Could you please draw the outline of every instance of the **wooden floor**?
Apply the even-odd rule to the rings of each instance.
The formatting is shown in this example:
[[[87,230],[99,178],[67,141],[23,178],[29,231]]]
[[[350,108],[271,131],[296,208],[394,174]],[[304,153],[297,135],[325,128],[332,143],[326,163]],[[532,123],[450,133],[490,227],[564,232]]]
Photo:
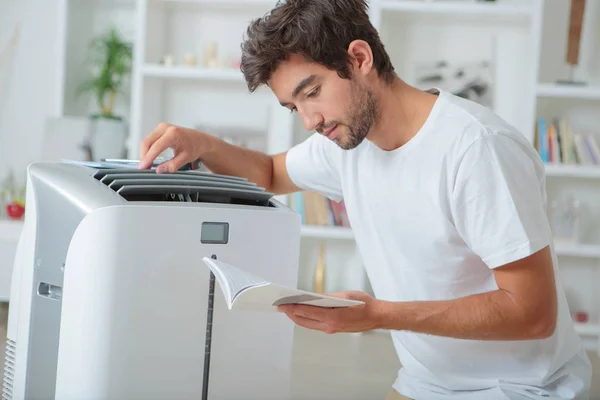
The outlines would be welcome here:
[[[321,400],[325,399],[338,400],[384,400],[400,366],[389,335],[379,333],[367,333],[360,335],[327,335],[316,332],[298,328],[295,341],[293,386],[294,400]],[[593,382],[590,400],[600,400],[600,359],[596,352],[588,352],[593,366]]]
[[[295,339],[292,387],[293,400],[383,400],[389,391],[400,366],[389,336],[381,333],[349,334],[329,335],[297,327]],[[591,399],[600,399],[600,360],[595,352],[589,352],[594,368],[594,375]],[[4,347],[6,331],[6,305],[0,302],[0,360],[4,361]]]

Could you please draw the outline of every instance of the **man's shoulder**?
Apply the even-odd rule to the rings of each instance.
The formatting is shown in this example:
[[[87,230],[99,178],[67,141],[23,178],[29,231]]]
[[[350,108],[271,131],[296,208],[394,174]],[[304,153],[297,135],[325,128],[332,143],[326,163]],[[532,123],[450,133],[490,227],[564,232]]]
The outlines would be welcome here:
[[[515,127],[502,118],[491,109],[474,101],[457,96],[450,93],[444,93],[446,101],[445,114],[445,119],[449,119],[453,120],[459,134],[457,139],[465,150],[475,142],[488,142],[492,144],[497,141],[503,142],[507,141],[519,146],[528,146],[530,141]]]
[[[539,157],[533,145],[525,135],[490,109],[476,102],[448,93],[442,92],[443,105],[437,119],[435,139],[436,144],[443,144],[439,151],[443,151],[443,157],[446,167],[450,170],[457,170],[468,159],[472,161],[477,159],[481,162],[492,154],[503,159],[519,160],[526,163],[537,165]]]

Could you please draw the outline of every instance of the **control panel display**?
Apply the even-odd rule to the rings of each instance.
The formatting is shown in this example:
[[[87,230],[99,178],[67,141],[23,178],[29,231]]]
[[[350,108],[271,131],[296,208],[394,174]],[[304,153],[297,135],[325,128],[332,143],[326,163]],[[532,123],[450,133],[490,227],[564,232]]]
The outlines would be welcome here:
[[[201,242],[205,244],[227,244],[229,236],[229,224],[222,222],[203,222],[201,230]]]

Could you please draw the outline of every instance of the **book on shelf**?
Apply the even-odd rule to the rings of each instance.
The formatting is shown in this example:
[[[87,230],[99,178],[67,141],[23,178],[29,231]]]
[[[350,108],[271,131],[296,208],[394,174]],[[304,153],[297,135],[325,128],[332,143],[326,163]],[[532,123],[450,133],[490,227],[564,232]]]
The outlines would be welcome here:
[[[322,294],[305,291],[270,282],[245,270],[216,259],[204,257],[203,261],[213,273],[223,295],[228,308],[230,310],[276,311],[278,305],[291,304],[302,304],[320,307],[337,308],[363,304],[365,302],[334,297]]]
[[[307,225],[329,226],[350,227],[350,225],[346,211],[344,201],[337,202],[327,198],[320,194],[310,191],[296,192],[290,195],[288,203],[291,209],[300,214],[302,219],[302,224]]]
[[[544,163],[549,164],[578,165],[600,165],[600,148],[596,138],[590,133],[578,131],[573,129],[566,120],[559,118],[548,120],[542,117],[538,117],[535,132],[534,145]]]

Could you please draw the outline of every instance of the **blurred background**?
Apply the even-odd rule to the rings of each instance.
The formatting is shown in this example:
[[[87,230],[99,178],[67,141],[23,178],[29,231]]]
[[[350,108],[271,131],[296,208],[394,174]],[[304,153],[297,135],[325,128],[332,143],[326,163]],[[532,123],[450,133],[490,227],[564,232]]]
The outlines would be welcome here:
[[[0,0],[0,302],[9,302],[12,259],[23,221],[26,165],[37,160],[98,160],[106,158],[137,159],[139,142],[161,122],[201,129],[232,143],[273,154],[290,148],[309,136],[296,116],[282,108],[267,88],[249,95],[239,68],[240,44],[249,21],[266,13],[277,2],[273,0]],[[596,0],[370,0],[370,15],[402,79],[420,88],[439,87],[488,106],[520,130],[535,145],[547,167],[548,214],[554,231],[561,275],[574,320],[590,354],[600,354],[600,146],[600,1]],[[303,216],[300,287],[307,290],[331,291],[353,289],[371,291],[342,205],[303,192],[281,199]],[[368,381],[385,392],[396,374],[397,362],[387,334],[381,333],[365,354],[355,339],[328,339],[325,348],[341,357],[354,357],[361,362]],[[360,395],[364,379],[348,390],[348,398]],[[323,372],[306,372],[306,379],[322,379]],[[370,357],[383,357],[390,362],[370,364]],[[335,340],[348,341],[357,350],[353,352]]]

